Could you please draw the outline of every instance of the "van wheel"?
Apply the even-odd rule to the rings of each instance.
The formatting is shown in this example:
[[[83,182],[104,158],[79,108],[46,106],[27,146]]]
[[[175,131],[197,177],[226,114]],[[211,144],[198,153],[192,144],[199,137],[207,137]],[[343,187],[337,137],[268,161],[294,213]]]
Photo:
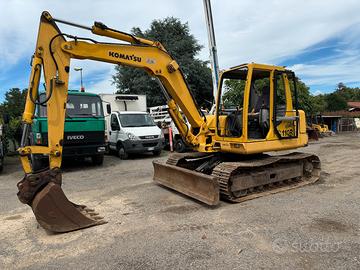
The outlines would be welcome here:
[[[118,155],[120,159],[124,160],[128,159],[129,155],[125,150],[125,149],[121,144],[118,148]]]
[[[159,156],[161,154],[161,150],[156,150],[154,151],[153,152],[154,157],[155,156]]]
[[[93,165],[98,166],[102,165],[103,164],[104,156],[105,155],[95,155],[91,157],[92,163]]]

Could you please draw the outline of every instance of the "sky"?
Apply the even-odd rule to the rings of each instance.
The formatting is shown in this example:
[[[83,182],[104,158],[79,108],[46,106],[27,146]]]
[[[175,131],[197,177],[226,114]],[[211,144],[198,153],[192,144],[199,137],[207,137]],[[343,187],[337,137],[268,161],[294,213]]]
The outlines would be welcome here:
[[[332,92],[340,81],[349,86],[360,86],[360,0],[240,0],[211,0],[220,69],[225,69],[242,63],[253,62],[280,65],[284,65],[295,71],[298,77],[308,85],[313,94]],[[183,22],[188,22],[191,32],[203,47],[198,56],[202,60],[209,60],[209,52],[203,4],[203,0],[116,0],[89,1],[81,0],[0,0],[0,101],[4,99],[4,94],[9,88],[17,87],[22,89],[28,86],[30,70],[30,60],[35,48],[39,19],[42,11],[47,10],[55,17],[89,26],[95,21],[100,21],[112,28],[126,32],[130,31],[132,27],[139,27],[143,30],[147,29],[154,19],[161,19],[171,16],[179,18]],[[75,66],[83,68],[83,78],[86,91],[100,93],[112,93],[116,91],[111,79],[114,72],[114,65],[88,60],[72,60],[69,89],[80,89],[80,73],[73,70]],[[62,25],[58,25],[63,32],[80,36],[88,36],[104,42],[105,38],[95,36],[87,31]]]

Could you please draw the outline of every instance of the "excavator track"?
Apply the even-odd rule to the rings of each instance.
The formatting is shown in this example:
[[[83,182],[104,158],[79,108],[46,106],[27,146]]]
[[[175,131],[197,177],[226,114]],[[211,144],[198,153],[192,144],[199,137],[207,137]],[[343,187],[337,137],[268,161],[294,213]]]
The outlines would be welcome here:
[[[288,155],[276,156],[269,156],[265,155],[260,159],[237,162],[223,162],[214,168],[212,175],[219,183],[221,197],[226,200],[234,202],[241,202],[276,193],[296,188],[316,182],[320,176],[320,162],[318,157],[314,155],[305,153],[292,153]]]
[[[311,154],[294,152],[286,155],[272,156],[263,154],[252,156],[238,156],[222,154],[193,153],[179,154],[174,154],[169,157],[166,163],[154,161],[154,181],[162,185],[210,205],[218,205],[220,197],[227,201],[235,202],[240,202],[296,188],[316,182],[320,177],[320,171],[321,167],[319,158],[315,155]]]

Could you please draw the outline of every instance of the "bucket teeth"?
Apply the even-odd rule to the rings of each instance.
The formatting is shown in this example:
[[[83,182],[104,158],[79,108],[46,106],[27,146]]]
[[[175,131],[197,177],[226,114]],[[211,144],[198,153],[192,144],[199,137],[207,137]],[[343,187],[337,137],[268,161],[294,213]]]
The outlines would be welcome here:
[[[32,208],[36,218],[41,226],[47,230],[54,232],[67,232],[107,223],[106,221],[93,210],[84,205],[78,205],[73,203],[68,200],[59,185],[52,183],[48,183],[35,197],[32,203]]]

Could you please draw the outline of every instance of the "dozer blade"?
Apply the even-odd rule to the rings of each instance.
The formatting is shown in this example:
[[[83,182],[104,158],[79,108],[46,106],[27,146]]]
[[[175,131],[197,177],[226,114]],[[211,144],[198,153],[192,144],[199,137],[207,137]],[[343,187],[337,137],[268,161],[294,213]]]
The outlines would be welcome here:
[[[78,205],[73,203],[68,200],[61,188],[62,178],[61,170],[57,167],[52,169],[47,169],[35,173],[27,174],[24,177],[17,185],[19,191],[17,195],[20,201],[31,206],[37,220],[40,225],[45,229],[54,232],[67,232],[107,223],[97,213],[83,205]]]
[[[77,205],[69,201],[59,185],[50,182],[36,195],[32,203],[32,209],[39,224],[46,229],[53,232],[67,232],[107,223],[92,210],[82,205]]]
[[[219,187],[218,183],[212,176],[200,173],[172,165],[163,163],[159,161],[153,161],[154,171],[154,181],[162,185],[200,201],[205,203],[209,205],[217,205],[219,202]]]

